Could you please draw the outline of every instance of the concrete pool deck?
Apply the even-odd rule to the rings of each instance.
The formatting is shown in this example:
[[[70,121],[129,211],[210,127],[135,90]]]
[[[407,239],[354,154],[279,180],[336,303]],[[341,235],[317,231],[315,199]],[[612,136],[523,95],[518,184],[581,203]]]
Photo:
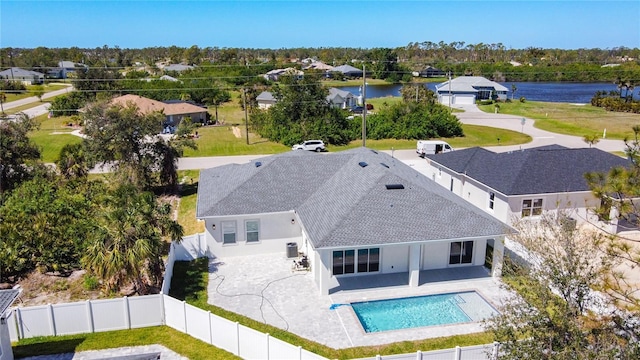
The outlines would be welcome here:
[[[305,271],[292,271],[292,259],[287,259],[283,253],[211,259],[209,263],[208,301],[212,304],[288,331],[308,339],[336,349],[374,345],[479,332],[484,330],[481,323],[467,323],[389,331],[376,333],[366,333],[350,306],[337,306],[334,310],[330,310],[331,304],[348,304],[352,302],[475,290],[495,309],[500,306],[509,293],[501,287],[500,282],[492,278],[485,267],[460,267],[444,270],[422,271],[420,275],[420,287],[408,287],[406,273],[362,276],[340,279],[339,288],[327,296],[321,296],[312,278],[312,273]]]

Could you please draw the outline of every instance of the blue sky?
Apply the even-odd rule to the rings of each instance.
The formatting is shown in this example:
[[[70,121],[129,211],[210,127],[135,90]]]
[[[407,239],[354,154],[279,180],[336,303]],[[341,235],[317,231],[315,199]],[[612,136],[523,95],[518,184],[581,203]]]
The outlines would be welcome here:
[[[488,1],[384,1],[275,1],[157,0],[153,1],[119,0],[41,1],[0,0],[0,47],[73,47],[89,48],[102,47],[138,48],[158,46],[276,48],[311,47],[400,47],[412,42],[446,42],[462,41],[467,44],[502,43],[505,47],[518,49],[532,47],[572,49],[589,48],[640,47],[640,0],[571,1],[567,0],[526,1],[518,0]]]

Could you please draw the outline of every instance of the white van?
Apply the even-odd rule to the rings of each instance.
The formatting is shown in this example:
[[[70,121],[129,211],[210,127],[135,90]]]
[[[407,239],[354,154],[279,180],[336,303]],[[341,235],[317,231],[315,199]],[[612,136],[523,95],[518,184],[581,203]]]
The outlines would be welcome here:
[[[454,150],[447,142],[438,140],[419,140],[417,143],[417,148],[416,152],[418,153],[420,157],[424,157],[425,155],[442,153],[445,152],[449,152]]]

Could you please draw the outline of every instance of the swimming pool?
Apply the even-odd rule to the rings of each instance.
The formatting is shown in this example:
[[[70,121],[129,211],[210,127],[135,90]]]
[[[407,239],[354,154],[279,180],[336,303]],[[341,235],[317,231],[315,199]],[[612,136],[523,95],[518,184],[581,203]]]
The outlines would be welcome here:
[[[498,312],[475,291],[463,292],[391,299],[350,303],[364,330],[368,333],[429,326],[462,323],[475,322],[492,316]]]

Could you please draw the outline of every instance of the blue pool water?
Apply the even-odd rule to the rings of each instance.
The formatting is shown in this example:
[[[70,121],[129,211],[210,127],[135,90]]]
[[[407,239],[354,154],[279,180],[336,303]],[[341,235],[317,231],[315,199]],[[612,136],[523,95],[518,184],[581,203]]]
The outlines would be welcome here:
[[[376,332],[430,326],[470,322],[481,320],[472,318],[462,309],[467,305],[474,307],[485,305],[489,310],[489,314],[496,311],[474,291],[466,292],[383,300],[351,303],[353,309],[366,332]]]

